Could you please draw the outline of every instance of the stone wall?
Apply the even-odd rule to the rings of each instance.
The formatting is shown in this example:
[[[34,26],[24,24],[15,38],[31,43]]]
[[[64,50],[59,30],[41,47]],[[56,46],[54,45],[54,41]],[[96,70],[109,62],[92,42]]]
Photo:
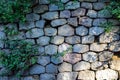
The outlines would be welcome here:
[[[60,10],[57,5],[52,4],[48,4],[50,3],[46,0],[39,0],[39,2],[36,1],[33,9],[30,14],[26,15],[27,21],[27,22],[23,24],[15,24],[19,31],[20,31],[20,35],[15,36],[13,39],[16,38],[25,39],[34,43],[39,45],[39,54],[47,54],[47,56],[38,56],[38,60],[37,64],[31,67],[29,71],[27,71],[21,79],[20,79],[13,77],[0,77],[0,80],[118,80],[120,77],[119,73],[120,71],[120,60],[111,60],[111,59],[114,54],[115,53],[120,51],[120,40],[119,42],[120,36],[118,31],[120,27],[116,27],[119,25],[119,22],[113,18],[112,17],[106,9],[104,12],[102,10],[106,5],[109,1],[110,0],[79,0],[78,2],[74,2],[70,0],[61,0],[65,5],[65,10]],[[105,33],[104,27],[103,29],[100,24],[108,21],[112,21],[115,26],[112,31],[109,33]],[[57,53],[60,54],[64,51],[68,50],[72,45],[72,50],[69,50],[65,56],[56,58],[51,55],[53,55]],[[1,24],[0,31],[0,37],[1,37],[5,36],[3,32],[2,33],[3,27]],[[4,43],[0,42],[1,43],[0,47],[4,48]],[[10,25],[14,25],[12,24],[7,24]]]

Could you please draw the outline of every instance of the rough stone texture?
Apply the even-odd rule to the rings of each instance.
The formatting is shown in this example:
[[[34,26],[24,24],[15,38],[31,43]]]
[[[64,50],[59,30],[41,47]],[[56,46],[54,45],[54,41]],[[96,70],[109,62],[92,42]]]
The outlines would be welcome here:
[[[82,59],[81,56],[81,54],[79,54],[71,53],[73,54],[69,53],[71,54],[66,54],[64,57],[64,61],[68,62],[72,64],[74,64],[78,62]]]
[[[51,74],[44,73],[46,74],[41,74],[40,76],[40,80],[56,80],[55,77],[55,75]]]
[[[62,56],[55,58],[57,57],[52,56],[51,58],[51,62],[55,64],[59,64],[63,62],[63,57],[60,57]]]
[[[87,16],[92,18],[96,18],[97,16],[97,12],[94,10],[88,10]]]
[[[30,29],[35,27],[34,22],[27,22],[25,23],[19,23],[19,30],[25,30]]]
[[[75,9],[80,7],[80,3],[79,2],[75,2],[71,1],[69,2],[65,5],[65,9]]]
[[[84,26],[91,27],[92,25],[92,19],[91,19],[87,17],[82,17],[80,18],[79,19],[79,24]]]
[[[64,25],[58,28],[58,35],[63,36],[69,36],[74,35],[74,29],[69,25]]]
[[[109,80],[117,80],[118,78],[118,72],[115,71],[111,69],[106,69],[104,70],[99,70],[96,72],[96,76],[97,80],[106,80],[104,79]]]
[[[94,19],[93,22],[93,26],[102,26],[100,25],[104,23],[108,21],[105,19]]]
[[[108,51],[104,51],[100,53],[99,54],[99,60],[102,61],[107,61],[111,59],[113,55],[113,53]]]
[[[102,10],[98,12],[98,17],[103,18],[108,18],[112,17],[112,16],[108,10]]]
[[[63,10],[65,11],[61,11],[60,14],[60,18],[70,18],[71,14],[69,10]]]
[[[94,62],[98,60],[98,57],[96,53],[94,52],[86,52],[88,53],[84,53],[83,56],[83,60],[90,62]]]
[[[91,63],[91,69],[94,70],[99,70],[103,69],[103,63],[99,61],[98,61]]]
[[[42,17],[43,19],[52,20],[58,18],[58,12],[47,12],[43,14]]]
[[[28,38],[37,38],[44,35],[43,29],[35,28],[33,29],[32,29],[29,31],[27,31],[26,36]]]
[[[95,75],[94,71],[91,71],[88,70],[84,71],[80,71],[78,75],[78,80],[95,80]]]
[[[108,19],[108,22],[110,22],[114,25],[119,25],[120,24],[118,20],[114,19]]]
[[[67,19],[68,23],[69,24],[76,27],[77,25],[78,27],[78,24],[77,17],[73,17],[75,18],[69,18]]]
[[[90,35],[82,37],[82,44],[86,44],[93,43],[95,39],[96,38],[92,35]]]
[[[89,30],[89,34],[92,35],[98,36],[99,35],[103,33],[104,32],[104,28],[98,27],[91,27]]]
[[[73,46],[73,52],[82,53],[89,51],[89,46],[87,45],[77,44]]]
[[[62,44],[64,41],[64,37],[60,36],[56,36],[51,39],[51,43],[58,45],[58,44]]]
[[[71,12],[72,14],[72,16],[84,16],[86,12],[87,11],[83,8],[79,8]]]
[[[109,44],[109,50],[114,51],[112,52],[116,52],[120,51],[120,41],[116,41]]]
[[[61,0],[62,3],[65,3],[69,1],[70,0]]]
[[[81,2],[85,1],[90,2],[96,2],[98,0],[78,0]]]
[[[94,43],[90,45],[90,50],[93,51],[99,52],[105,50],[107,48],[107,44],[104,44]]]
[[[39,4],[49,4],[49,0],[39,0]]]
[[[57,66],[51,63],[50,65],[49,63],[46,67],[46,72],[49,73],[55,74],[59,72],[58,71]]]
[[[0,39],[4,39],[6,36],[4,32],[0,31]]]
[[[49,7],[49,11],[54,11],[59,10],[59,7],[58,6],[54,4],[50,4]]]
[[[45,53],[51,55],[58,53],[57,52],[57,46],[55,45],[47,45],[49,46],[45,46]]]
[[[57,20],[53,20],[51,23],[52,27],[54,27],[66,24],[67,23],[66,19],[55,19]]]
[[[40,65],[34,65],[34,66],[30,68],[30,74],[40,74],[45,72],[45,67],[44,67]]]
[[[105,7],[105,3],[99,2],[95,3],[93,3],[93,8],[96,10],[100,10],[104,8]]]
[[[110,63],[110,68],[116,70],[120,71],[120,60],[112,60]]]
[[[45,28],[44,31],[45,35],[48,36],[53,36],[57,34],[57,29],[53,28]]]
[[[43,46],[49,44],[50,38],[46,36],[42,36],[44,37],[41,37],[37,39],[37,43]]]
[[[70,36],[72,37],[68,37],[65,39],[65,43],[66,42],[70,44],[76,44],[81,42],[80,39],[80,37],[78,36]]]
[[[77,63],[73,66],[73,70],[76,71],[86,70],[90,69],[90,63],[83,61]]]
[[[41,46],[38,48],[38,54],[41,54],[39,55],[44,54],[45,54],[45,48]]]
[[[78,73],[76,72],[66,72],[62,73],[59,73],[57,76],[57,80],[76,80],[77,76]]]
[[[31,13],[26,15],[26,20],[29,21],[35,21],[40,19],[40,16],[39,15],[34,13]]]
[[[72,65],[68,63],[64,62],[60,65],[59,65],[58,69],[60,73],[61,72],[72,71]]]
[[[40,28],[44,28],[45,24],[46,21],[44,20],[38,20],[38,22],[37,20],[35,24],[36,26],[36,27]]]
[[[100,43],[109,43],[114,41],[119,40],[119,35],[115,33],[104,33],[100,35],[99,40]]]
[[[8,77],[0,77],[0,80],[8,80]]]
[[[76,34],[82,36],[84,36],[88,34],[88,29],[87,28],[83,26],[78,26],[80,27],[76,28]]]
[[[88,9],[92,9],[93,5],[92,7],[92,3],[84,2],[82,2],[81,7]]]
[[[49,62],[50,64],[50,57],[48,56],[39,56],[38,59],[37,63],[43,66],[46,66]]]
[[[46,5],[38,5],[34,7],[33,10],[34,13],[43,13],[48,10],[48,6]]]

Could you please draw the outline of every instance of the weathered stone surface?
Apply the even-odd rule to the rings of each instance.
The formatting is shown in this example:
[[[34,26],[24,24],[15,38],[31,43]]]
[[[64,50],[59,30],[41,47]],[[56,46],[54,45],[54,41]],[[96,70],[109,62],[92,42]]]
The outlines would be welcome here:
[[[74,64],[80,61],[81,59],[81,54],[77,54],[73,53],[74,54],[69,53],[71,54],[66,54],[64,57],[64,61],[68,62],[72,64]]]
[[[98,60],[98,55],[94,52],[86,52],[88,53],[84,53],[83,56],[83,60],[90,62],[94,62]]]
[[[26,20],[29,21],[35,21],[40,19],[40,16],[39,15],[34,13],[31,13],[26,15]]]
[[[92,3],[84,2],[82,2],[81,7],[88,9],[92,9],[93,5],[92,7]]]
[[[108,21],[105,19],[94,19],[93,22],[93,26],[102,26],[100,25],[104,23]]]
[[[26,76],[28,77],[22,77],[21,80],[33,80],[35,79],[31,76]]]
[[[77,76],[78,73],[76,72],[66,72],[62,73],[59,73],[57,76],[57,80],[76,80]]]
[[[73,52],[82,53],[89,51],[89,46],[87,45],[77,44],[73,46]]]
[[[92,19],[91,19],[87,17],[82,17],[80,18],[79,19],[79,24],[84,26],[91,27],[92,25]]]
[[[95,39],[96,38],[92,35],[90,35],[82,37],[82,43],[85,44],[93,43]]]
[[[69,22],[67,23],[73,26],[78,26],[78,24],[77,17],[73,18],[69,18],[67,21]]]
[[[37,63],[43,66],[46,66],[49,62],[50,64],[50,57],[48,56],[39,56],[38,59]]]
[[[57,34],[57,29],[53,28],[45,28],[44,31],[46,36],[53,36]]]
[[[93,51],[99,52],[104,50],[107,49],[107,44],[104,44],[94,43],[90,45],[90,50]]]
[[[51,55],[58,53],[57,52],[57,46],[55,45],[47,45],[49,46],[45,46],[45,53]]]
[[[83,8],[79,8],[73,11],[72,12],[72,16],[84,16],[86,12],[87,11]]]
[[[88,29],[87,28],[83,26],[78,26],[80,27],[76,28],[76,34],[82,36],[84,36],[88,34]]]
[[[43,14],[42,17],[43,19],[52,20],[58,18],[58,12],[47,12]]]
[[[80,71],[78,75],[78,80],[95,80],[95,75],[94,71],[91,71],[88,70],[84,71]]]
[[[58,28],[58,35],[63,36],[69,36],[74,35],[74,29],[69,25],[64,25]]]
[[[98,70],[103,69],[103,63],[99,61],[98,61],[91,63],[91,69],[94,70]]]
[[[90,2],[96,2],[98,0],[78,0],[81,2],[85,1]]]
[[[49,0],[39,0],[39,4],[49,4]]]
[[[71,14],[69,10],[63,10],[65,11],[61,11],[60,14],[60,18],[70,18]]]
[[[90,69],[90,63],[83,61],[76,63],[73,67],[74,72],[75,71],[78,71]]]
[[[45,72],[45,68],[43,66],[39,65],[34,65],[34,66],[30,68],[30,74],[33,74],[31,75],[36,74],[40,74]]]
[[[4,32],[0,31],[0,39],[4,39],[6,37]]]
[[[89,30],[89,34],[92,35],[96,35],[97,36],[104,32],[104,28],[98,27],[91,27]]]
[[[34,13],[43,13],[48,10],[48,6],[46,5],[38,5],[34,7],[33,10]]]
[[[111,0],[98,0],[98,2],[109,2]]]
[[[54,4],[50,4],[49,7],[49,11],[54,11],[59,10],[59,7],[58,6]]]
[[[104,51],[100,53],[99,54],[99,60],[102,61],[107,61],[111,59],[113,55],[113,53],[108,51]]]
[[[33,29],[32,29],[29,31],[27,31],[26,36],[28,38],[36,38],[44,35],[43,29],[35,28]]]
[[[61,72],[72,71],[72,65],[68,63],[64,62],[60,65],[59,65],[58,69],[60,73]]]
[[[65,3],[69,1],[70,0],[61,0],[62,3]]]
[[[58,69],[57,66],[51,63],[52,64],[48,64],[46,67],[46,72],[48,73],[52,73],[53,74],[58,73]]]
[[[59,64],[63,62],[63,57],[60,57],[62,56],[55,58],[57,57],[52,56],[51,58],[51,62],[55,64]]]
[[[15,76],[11,76],[7,79],[10,80],[19,80],[21,79]]]
[[[19,30],[25,30],[30,29],[35,27],[34,22],[27,22],[25,23],[19,23]]]
[[[78,2],[71,1],[69,2],[65,5],[65,9],[75,9],[80,7],[80,3]]]
[[[45,48],[41,46],[39,46],[38,50],[38,54],[41,54],[39,55],[44,54],[45,54]]]
[[[40,80],[56,80],[55,77],[55,75],[54,74],[50,74],[44,73],[46,74],[41,74],[40,76]]]
[[[97,16],[97,12],[94,10],[88,10],[87,16],[88,16],[92,18],[96,18]]]
[[[120,41],[116,41],[109,44],[109,50],[115,52],[116,52],[120,51]]]
[[[69,37],[66,37],[65,42],[66,42],[70,44],[76,44],[81,42],[80,39],[80,37],[78,36],[73,36]]]
[[[58,44],[62,44],[64,41],[64,37],[60,36],[56,36],[51,39],[51,43],[58,45]]]
[[[4,43],[1,39],[0,41],[0,48],[3,48],[4,47]]]
[[[110,66],[110,68],[116,70],[120,71],[120,60],[112,60]]]
[[[105,7],[105,3],[101,2],[96,2],[98,3],[93,3],[93,8],[96,10],[100,10],[104,8]]]
[[[36,24],[36,27],[40,28],[44,28],[45,24],[46,21],[44,20],[38,20],[40,21],[36,21],[35,26]]]
[[[112,16],[108,10],[100,10],[102,11],[98,11],[98,17],[103,18],[111,18]]]
[[[96,76],[97,80],[117,80],[118,78],[118,72],[115,71],[111,69],[107,69],[103,70],[100,70],[96,72]]]
[[[53,20],[51,23],[52,27],[54,27],[66,24],[67,23],[66,19],[55,19],[57,20]]]
[[[120,39],[118,38],[120,38],[118,34],[114,33],[104,33],[100,35],[99,40],[100,43],[109,43],[115,41]]]
[[[8,77],[0,77],[0,80],[8,80]]]
[[[50,40],[50,38],[51,37],[43,36],[37,39],[37,43],[43,46],[49,44]]]

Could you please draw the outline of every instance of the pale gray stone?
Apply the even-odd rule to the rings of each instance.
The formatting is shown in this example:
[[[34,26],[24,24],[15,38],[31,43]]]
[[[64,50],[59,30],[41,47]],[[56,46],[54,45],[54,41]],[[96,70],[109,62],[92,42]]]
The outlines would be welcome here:
[[[33,80],[35,79],[31,76],[26,76],[28,77],[22,77],[22,79],[20,80]]]
[[[73,70],[76,71],[86,70],[90,69],[90,63],[88,62],[82,61],[77,63],[73,66]]]
[[[36,27],[40,28],[44,28],[45,24],[46,21],[44,20],[38,20],[40,21],[36,21],[35,26],[36,24]]]
[[[96,79],[99,80],[117,80],[118,78],[118,72],[111,69],[106,69],[104,70],[98,70],[96,73]]]
[[[59,7],[58,6],[54,4],[50,4],[49,7],[49,11],[54,11],[59,10]]]
[[[81,2],[85,1],[90,2],[96,2],[98,0],[78,0]]]
[[[57,76],[57,80],[76,80],[78,72],[62,72],[64,73],[59,73]]]
[[[84,26],[91,27],[92,25],[92,19],[87,17],[80,17],[79,20],[79,24]]]
[[[5,39],[6,36],[4,32],[0,31],[0,39]]]
[[[57,53],[57,48],[59,48],[55,45],[47,45],[49,46],[45,46],[45,53],[51,55],[53,55]]]
[[[43,13],[48,10],[48,6],[46,5],[38,5],[34,7],[33,10],[34,13]]]
[[[62,3],[65,3],[69,1],[70,0],[61,0]]]
[[[95,80],[95,75],[94,71],[86,70],[84,71],[80,71],[78,75],[78,80]]]
[[[26,16],[26,20],[29,21],[35,21],[40,19],[40,15],[33,13],[28,14]]]
[[[103,69],[103,63],[99,61],[98,61],[91,63],[91,69],[94,70],[99,70]]]
[[[86,52],[88,53],[84,53],[83,56],[83,60],[90,62],[94,62],[98,60],[98,55],[94,52]]]
[[[31,75],[36,74],[40,74],[45,72],[45,67],[44,67],[40,65],[36,65],[38,64],[35,65],[30,68],[30,74],[33,74]]]
[[[55,19],[57,20],[52,20],[51,24],[52,26],[53,27],[54,27],[66,24],[67,23],[66,19]]]
[[[84,16],[86,12],[86,9],[82,8],[79,8],[71,12],[72,14],[72,16]]]
[[[73,52],[82,53],[89,51],[89,46],[87,45],[77,44],[73,46]]]
[[[48,56],[39,56],[38,59],[37,63],[43,66],[46,66],[49,62],[50,64],[50,57]]]
[[[41,46],[39,46],[38,50],[38,54],[41,54],[39,55],[44,54],[45,54],[45,48]]]
[[[99,60],[102,61],[106,61],[110,60],[113,56],[113,53],[108,51],[102,51],[104,52],[100,52],[99,55]]]
[[[49,0],[39,0],[39,4],[49,4]]]
[[[64,62],[60,65],[59,65],[58,69],[60,73],[61,72],[72,71],[72,65],[68,63]]]
[[[43,29],[35,28],[34,29],[30,29],[32,30],[26,32],[26,37],[29,38],[37,38],[44,35]]]
[[[51,62],[55,64],[59,64],[63,62],[63,57],[59,56],[59,57],[52,56],[51,58]]]
[[[120,41],[116,41],[109,44],[109,50],[115,52],[119,52],[120,50]]]
[[[0,80],[8,80],[8,77],[0,77]]]
[[[92,3],[84,2],[82,2],[81,7],[88,9],[92,9],[93,5],[92,7]]]
[[[77,25],[78,27],[78,24],[77,17],[73,18],[70,18],[66,21],[68,21],[68,25],[69,24],[76,27]]]
[[[65,24],[67,25],[64,25],[58,28],[58,35],[63,36],[70,36],[74,35],[74,28],[70,27],[72,26]]]
[[[43,14],[42,17],[43,19],[52,20],[58,18],[58,12],[47,12]]]
[[[110,12],[111,11],[105,10],[100,10],[102,11],[98,11],[98,17],[103,18],[111,18],[112,16]]]
[[[82,37],[82,43],[85,44],[89,44],[94,42],[95,38],[93,35],[90,35]]]
[[[76,1],[77,2],[71,1],[70,0],[67,4],[66,2],[65,9],[76,9],[80,7],[80,3]]]
[[[107,22],[107,20],[105,19],[94,19],[93,22],[93,26],[103,26],[101,25]]]
[[[97,16],[97,11],[93,10],[88,10],[87,16],[92,18],[96,18]]]
[[[58,45],[63,43],[64,41],[64,37],[60,36],[55,36],[51,39],[51,43]]]
[[[35,27],[34,22],[27,22],[23,23],[19,23],[19,30],[27,30]]]
[[[88,34],[88,29],[87,28],[83,26],[78,26],[80,27],[76,28],[76,34],[82,36],[84,36]]]
[[[65,11],[61,11],[60,14],[60,18],[70,18],[71,14],[69,10],[63,10]]]
[[[49,73],[54,74],[58,73],[58,69],[57,66],[51,63],[52,64],[48,64],[46,67],[46,72]]]
[[[44,28],[45,35],[48,36],[53,36],[57,34],[57,29],[53,28]]]
[[[90,50],[93,51],[99,52],[107,49],[107,44],[104,44],[94,43],[90,45]]]
[[[115,70],[120,71],[120,60],[112,60],[110,63],[110,68]]]
[[[89,34],[92,35],[98,36],[99,35],[104,32],[104,28],[98,27],[91,27],[89,30]]]
[[[76,44],[81,42],[80,37],[78,36],[72,36],[70,37],[66,37],[65,42],[69,43],[70,44]]]
[[[0,48],[3,48],[4,47],[4,43],[1,39],[0,41]]]
[[[54,74],[50,74],[44,73],[46,74],[41,74],[40,76],[40,80],[56,80],[55,77],[55,75]]]
[[[100,35],[99,40],[100,43],[109,43],[120,39],[119,35],[115,33],[104,33]]]
[[[50,37],[44,36],[41,37],[37,39],[37,43],[41,45],[42,46],[49,44],[50,40]]]
[[[100,10],[104,8],[105,7],[105,3],[101,2],[96,2],[98,3],[93,3],[93,8],[96,10]]]

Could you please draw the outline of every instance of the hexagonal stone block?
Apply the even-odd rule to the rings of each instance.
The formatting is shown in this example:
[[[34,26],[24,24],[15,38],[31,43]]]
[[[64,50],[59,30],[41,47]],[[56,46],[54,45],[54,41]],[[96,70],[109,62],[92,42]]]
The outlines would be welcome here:
[[[65,9],[76,9],[80,7],[80,3],[79,2],[69,1],[67,4],[66,2]]]
[[[37,39],[37,43],[43,46],[49,44],[50,38],[51,37],[43,36]]]
[[[65,42],[69,43],[70,44],[76,44],[81,42],[80,37],[78,36],[72,36],[70,37],[66,37]]]
[[[119,52],[120,50],[120,41],[116,41],[109,44],[109,50],[115,52]]]
[[[42,15],[43,20],[44,19],[51,20],[58,18],[58,12],[47,12],[43,14]]]
[[[60,36],[56,36],[51,39],[51,43],[58,45],[58,44],[62,44],[64,41],[64,37]]]
[[[120,60],[112,60],[110,63],[110,68],[115,70],[120,71]]]
[[[67,23],[66,19],[55,19],[57,20],[52,20],[51,24],[52,26],[53,27],[54,27],[66,24]]]
[[[51,63],[52,64],[48,64],[46,67],[46,72],[49,73],[54,74],[58,73],[58,69],[57,66]]]
[[[35,21],[40,19],[40,15],[33,13],[28,14],[26,16],[26,20],[29,21]]]
[[[79,20],[79,24],[84,26],[91,27],[92,25],[92,19],[87,17],[80,17]]]
[[[82,37],[82,43],[85,44],[89,44],[94,42],[95,38],[94,36],[90,35]]]
[[[63,10],[65,11],[61,11],[60,14],[60,18],[70,18],[71,14],[69,10]]]
[[[46,5],[38,5],[34,7],[33,10],[34,13],[43,13],[48,10],[48,6]]]
[[[45,46],[45,53],[51,55],[58,53],[57,52],[57,48],[59,48],[55,45],[47,45],[49,46]]]
[[[49,62],[50,64],[50,57],[48,56],[39,56],[38,59],[37,63],[43,66],[46,66]]]
[[[54,74],[50,74],[44,73],[46,74],[41,74],[40,76],[40,80],[56,80],[55,75]]]
[[[57,29],[53,28],[44,28],[44,32],[46,36],[53,36],[57,34]]]
[[[80,26],[76,28],[76,34],[82,36],[84,36],[88,34],[88,29],[87,28],[83,26]]]
[[[86,2],[82,2],[81,7],[88,9],[92,9],[93,5],[92,7],[92,3]]]
[[[84,16],[86,12],[86,9],[82,8],[79,8],[71,12],[72,14],[72,16]]]

